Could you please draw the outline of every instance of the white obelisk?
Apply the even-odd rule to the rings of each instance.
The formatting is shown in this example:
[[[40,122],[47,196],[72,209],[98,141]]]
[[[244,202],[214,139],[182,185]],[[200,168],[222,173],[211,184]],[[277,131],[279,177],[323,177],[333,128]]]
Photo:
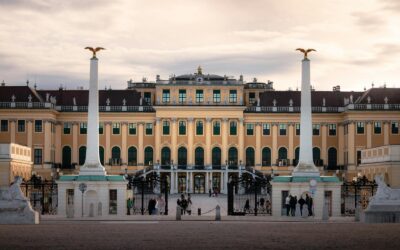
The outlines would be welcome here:
[[[312,132],[312,119],[311,96],[310,73],[310,61],[305,54],[305,57],[302,61],[302,74],[301,97],[301,107],[300,130],[300,153],[298,165],[293,170],[292,176],[320,176],[319,170],[315,166],[313,162]]]
[[[89,95],[88,111],[87,138],[87,144],[86,157],[84,165],[80,169],[79,175],[106,175],[106,172],[100,161],[99,154],[99,123],[98,84],[98,60],[94,52],[94,54],[90,61],[90,72]]]

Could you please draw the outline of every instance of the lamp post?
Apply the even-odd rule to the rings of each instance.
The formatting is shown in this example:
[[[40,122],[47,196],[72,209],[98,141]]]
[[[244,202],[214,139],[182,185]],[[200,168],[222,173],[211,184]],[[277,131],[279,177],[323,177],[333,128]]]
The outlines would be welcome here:
[[[82,193],[82,197],[81,195],[82,201],[81,199],[82,203],[82,218],[84,215],[84,201],[83,203],[84,199],[83,197],[85,190],[86,192],[87,186],[85,183],[80,183],[79,185],[79,189]]]

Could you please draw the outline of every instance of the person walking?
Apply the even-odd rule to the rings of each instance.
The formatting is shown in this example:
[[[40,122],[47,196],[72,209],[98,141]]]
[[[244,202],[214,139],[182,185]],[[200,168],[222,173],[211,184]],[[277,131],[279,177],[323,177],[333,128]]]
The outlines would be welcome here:
[[[300,206],[300,212],[302,217],[303,207],[306,202],[304,198],[302,197],[304,196],[301,196],[298,202]]]
[[[291,216],[295,216],[296,204],[297,202],[295,196],[291,196],[289,203],[290,203],[290,214]]]
[[[188,215],[191,215],[192,205],[191,197],[189,193],[188,195],[187,204],[187,210],[186,208]]]
[[[312,208],[313,204],[312,198],[307,194],[306,195],[306,203],[308,210],[308,216],[313,216]]]
[[[210,187],[209,189],[209,197],[213,196],[212,195],[212,192]]]
[[[285,199],[285,201],[286,213],[288,217],[290,213],[290,204],[291,196],[290,193]]]
[[[182,214],[183,216],[186,212],[187,206],[187,199],[186,201],[185,197],[183,193],[181,196],[181,208]]]
[[[250,212],[250,206],[249,199],[247,199],[245,203],[244,210],[245,214],[247,212]]]
[[[131,215],[131,212],[130,212],[133,206],[133,202],[130,197],[129,199],[128,197],[127,204],[127,215]]]
[[[159,213],[160,215],[164,215],[165,213],[165,201],[161,195],[159,197],[158,203],[158,207]]]

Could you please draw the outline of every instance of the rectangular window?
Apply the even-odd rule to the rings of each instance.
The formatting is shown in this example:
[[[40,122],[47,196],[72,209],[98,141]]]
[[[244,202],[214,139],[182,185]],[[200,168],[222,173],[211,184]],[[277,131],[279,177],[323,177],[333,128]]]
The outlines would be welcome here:
[[[34,151],[34,164],[42,164],[42,149],[35,148]]]
[[[117,197],[117,190],[115,189],[110,189],[109,192],[109,214],[117,214],[117,202],[118,204]]]
[[[203,122],[201,121],[197,121],[196,124],[196,135],[203,135]]]
[[[146,123],[146,135],[152,135],[153,133],[153,124],[151,123]]]
[[[35,132],[39,133],[42,132],[42,120],[35,120]]]
[[[397,122],[392,122],[391,124],[391,128],[392,134],[399,134],[399,123]]]
[[[116,135],[120,134],[120,123],[113,123],[112,126],[112,134]]]
[[[87,134],[87,123],[86,122],[82,122],[81,124],[80,122],[80,134]]]
[[[18,132],[25,132],[25,124],[26,124],[25,120],[18,120]]]
[[[136,127],[137,129],[136,123],[129,123],[128,125],[129,135],[136,135]]]
[[[64,123],[63,133],[66,134],[70,134],[71,132],[71,123],[67,122]]]
[[[213,125],[213,135],[220,135],[220,133],[221,125],[219,121],[215,121]]]
[[[186,135],[186,122],[184,121],[179,121],[179,135]]]
[[[220,103],[221,101],[221,95],[220,90],[213,90],[213,102],[216,103]]]
[[[237,123],[235,121],[231,121],[230,124],[230,135],[237,135]]]
[[[179,89],[179,95],[178,100],[179,98],[179,103],[185,103],[186,101],[186,90],[184,89]]]
[[[300,135],[300,125],[301,124],[297,123],[296,122],[295,127],[296,133],[295,131],[297,137],[298,136]]]
[[[320,124],[313,124],[312,126],[313,130],[312,128],[313,134],[315,136],[319,136],[320,134]]]
[[[8,120],[1,120],[1,127],[0,131],[3,132],[8,132]]]
[[[249,103],[251,104],[255,103],[256,99],[255,96],[256,98],[256,94],[254,92],[250,92],[249,95]]]
[[[163,89],[162,94],[162,102],[165,103],[169,103],[170,101],[170,90],[168,89]]]
[[[329,136],[336,136],[336,124],[329,124]]]
[[[144,92],[144,101],[149,104],[151,105],[151,92]]]
[[[163,121],[163,135],[169,135],[170,133],[170,125],[169,121]]]
[[[196,103],[202,103],[204,100],[204,95],[203,90],[196,90]]]
[[[230,90],[229,93],[229,102],[232,103],[236,103],[237,101],[237,90]]]
[[[357,134],[364,134],[364,122],[357,122]]]
[[[246,134],[249,135],[254,135],[254,124],[250,123],[249,123],[247,124],[246,125]]]
[[[381,122],[374,122],[374,133],[377,134],[381,134]]]
[[[270,135],[270,124],[266,123],[263,123],[263,135]]]
[[[279,135],[284,136],[286,135],[286,124],[279,124]]]
[[[348,124],[344,125],[344,134],[347,135],[348,133],[348,125],[346,125]]]

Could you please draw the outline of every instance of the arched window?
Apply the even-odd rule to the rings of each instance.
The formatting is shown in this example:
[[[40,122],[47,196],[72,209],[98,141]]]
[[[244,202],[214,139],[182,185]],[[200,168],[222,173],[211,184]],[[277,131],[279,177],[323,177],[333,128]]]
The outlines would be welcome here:
[[[182,165],[183,166],[187,165],[187,149],[184,147],[180,147],[178,150],[178,165]]]
[[[104,148],[101,146],[99,146],[99,155],[101,164],[104,165]]]
[[[271,149],[267,147],[265,147],[264,149],[263,147],[262,154],[262,165],[265,166],[271,166]]]
[[[86,146],[81,146],[79,149],[79,164],[80,166],[84,165],[86,156]]]
[[[320,157],[320,149],[318,147],[314,147],[313,150],[313,160],[315,165],[317,166],[321,166],[322,164]]]
[[[144,165],[147,166],[152,165],[153,163],[153,148],[149,146],[145,148],[144,152],[145,160]]]
[[[129,147],[128,152],[128,165],[131,166],[136,166],[137,164],[137,150],[136,148],[132,146],[133,147]]]
[[[336,148],[331,147],[330,149],[329,147],[328,154],[328,169],[336,169],[337,165],[337,152]]]
[[[70,168],[71,166],[71,148],[68,146],[64,146],[62,150],[62,168]]]
[[[280,149],[279,147],[278,154],[278,159],[281,160],[286,160],[287,158],[287,149],[283,147],[281,147]]]
[[[121,159],[120,155],[121,151],[120,153],[120,148],[116,146],[112,148],[111,156],[112,160],[112,165],[119,165],[120,163],[120,157]]]
[[[300,147],[297,147],[295,150],[295,159],[293,163],[294,166],[298,166],[297,165],[299,161]]]
[[[204,166],[204,149],[201,147],[197,147],[195,150],[195,165],[198,166]]]
[[[221,164],[221,149],[218,147],[214,147],[212,150],[212,165],[215,166],[220,166]]]
[[[246,166],[255,166],[255,153],[253,148],[252,147],[248,147],[246,150]]]
[[[235,147],[231,147],[230,149],[229,147],[228,154],[228,162],[229,166],[237,166],[238,164],[238,151]]]
[[[161,151],[161,165],[170,165],[171,159],[171,152],[170,148],[166,147],[163,147]]]

